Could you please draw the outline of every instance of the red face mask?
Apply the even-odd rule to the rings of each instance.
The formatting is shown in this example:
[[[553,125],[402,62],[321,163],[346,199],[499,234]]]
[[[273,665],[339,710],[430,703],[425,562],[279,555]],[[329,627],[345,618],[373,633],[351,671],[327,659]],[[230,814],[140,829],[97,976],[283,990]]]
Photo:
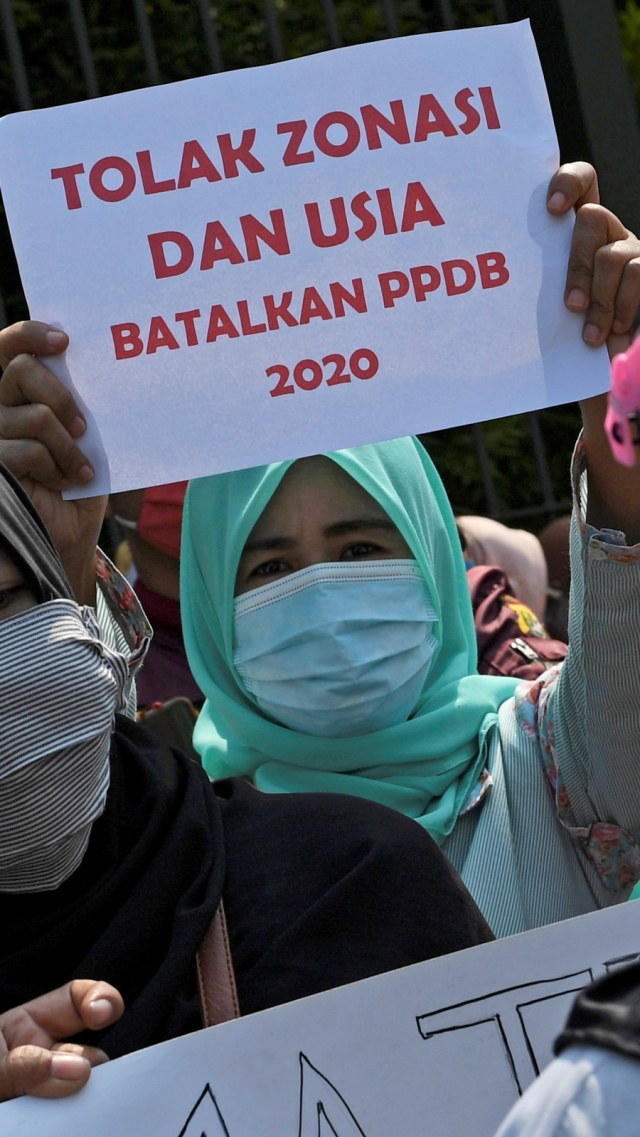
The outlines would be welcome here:
[[[179,560],[183,504],[188,482],[184,481],[145,489],[142,506],[137,523],[137,531],[142,538],[158,549]]]

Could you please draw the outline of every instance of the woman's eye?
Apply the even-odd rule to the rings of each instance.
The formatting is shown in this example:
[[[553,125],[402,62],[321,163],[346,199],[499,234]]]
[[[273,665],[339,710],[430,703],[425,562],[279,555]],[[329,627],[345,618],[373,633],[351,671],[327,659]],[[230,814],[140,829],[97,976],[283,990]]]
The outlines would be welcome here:
[[[251,572],[251,576],[257,576],[261,577],[273,575],[290,571],[289,565],[285,562],[280,560],[271,560],[262,563],[255,567]]]
[[[25,590],[26,584],[22,583],[8,588],[0,589],[0,611],[9,606],[18,595]]]
[[[345,560],[352,559],[359,559],[380,553],[380,546],[367,542],[352,543],[343,550],[341,559]]]

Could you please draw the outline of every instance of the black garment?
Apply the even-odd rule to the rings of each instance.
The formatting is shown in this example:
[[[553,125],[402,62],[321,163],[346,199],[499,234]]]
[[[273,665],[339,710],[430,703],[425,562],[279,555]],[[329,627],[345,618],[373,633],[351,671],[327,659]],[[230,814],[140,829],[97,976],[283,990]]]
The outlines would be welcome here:
[[[247,1013],[493,938],[482,916],[434,843],[416,823],[381,805],[337,794],[263,795],[238,778],[211,785],[201,768],[178,752],[170,750],[140,726],[118,716],[111,757],[112,778],[105,813],[94,826],[83,864],[56,892],[0,896],[0,1010],[16,1005],[76,977],[106,979],[122,991],[127,1008],[123,1021],[91,1039],[113,1057],[197,1029],[201,1024],[193,960],[223,892],[242,1013]]]
[[[0,894],[0,1007],[5,1009],[52,989],[74,977],[104,979],[121,989],[128,1011],[120,1022],[99,1036],[98,1042],[112,1057],[176,1036],[200,1025],[194,982],[194,957],[219,903],[224,875],[224,833],[220,808],[204,772],[187,757],[169,750],[138,725],[118,715],[111,751],[111,780],[105,812],[93,826],[88,848],[80,868],[56,891],[21,894]]]
[[[216,783],[216,792],[223,794],[226,852],[224,899],[241,1008],[245,1014],[493,939],[492,933],[468,892],[435,843],[416,822],[387,807],[364,799],[338,794],[260,794],[241,778]]]
[[[603,1048],[636,1060],[640,1060],[640,963],[634,963],[600,978],[583,989],[575,1000],[564,1029],[553,1046],[556,1055],[569,1046],[576,1045],[589,1045]]]

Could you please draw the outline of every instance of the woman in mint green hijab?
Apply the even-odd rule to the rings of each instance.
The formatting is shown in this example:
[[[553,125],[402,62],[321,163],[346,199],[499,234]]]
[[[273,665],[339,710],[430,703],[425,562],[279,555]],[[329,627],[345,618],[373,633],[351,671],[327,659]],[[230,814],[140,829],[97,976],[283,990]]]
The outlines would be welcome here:
[[[367,720],[361,733],[335,738],[331,710],[326,710],[326,736],[285,726],[261,709],[234,664],[234,599],[238,570],[245,543],[292,463],[287,462],[194,481],[188,491],[181,565],[185,639],[191,667],[207,698],[196,729],[196,745],[211,777],[248,774],[259,788],[270,791],[325,790],[351,793],[384,802],[419,820],[440,843],[447,836],[484,768],[484,739],[495,724],[497,707],[514,691],[513,681],[476,676],[475,634],[464,565],[453,517],[441,483],[423,447],[411,438],[336,452],[331,458],[380,504],[409,547],[405,561],[414,558],[433,609],[433,634],[438,645],[428,671],[402,721],[375,731]],[[287,655],[300,631],[284,613],[276,615],[285,637],[278,651]],[[392,631],[382,623],[374,631],[384,653]],[[395,579],[380,582],[383,603],[398,583]],[[260,598],[277,574],[255,579]],[[347,532],[338,546],[350,548],[363,534]],[[318,656],[307,628],[305,638],[312,665]],[[349,563],[346,570],[358,570],[372,558],[366,555]],[[286,679],[289,688],[300,681],[295,668]],[[368,581],[353,586],[356,593],[367,589]],[[261,560],[272,557],[267,548]]]
[[[519,685],[516,680],[477,675],[475,634],[464,565],[452,512],[439,477],[420,442],[403,439],[196,480],[189,487],[185,507],[181,569],[184,634],[192,673],[207,698],[193,738],[211,778],[242,774],[266,792],[333,791],[366,797],[394,807],[423,825],[449,855],[497,935],[515,932],[602,906],[613,898],[564,817],[559,820],[548,775],[559,755],[570,779],[584,767],[584,736],[576,737],[573,720],[553,717],[562,685]],[[572,687],[584,683],[579,652]],[[541,691],[546,717],[542,726],[537,710]]]

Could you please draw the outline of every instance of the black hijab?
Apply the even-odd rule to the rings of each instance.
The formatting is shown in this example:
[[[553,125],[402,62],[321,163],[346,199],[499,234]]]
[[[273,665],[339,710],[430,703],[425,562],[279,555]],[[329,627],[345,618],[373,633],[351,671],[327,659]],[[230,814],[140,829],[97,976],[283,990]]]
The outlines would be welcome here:
[[[113,1057],[183,1034],[202,1025],[195,984],[195,956],[220,901],[224,872],[224,836],[220,805],[205,774],[192,760],[162,744],[141,727],[119,715],[111,749],[111,780],[105,812],[93,825],[89,846],[79,869],[58,890],[24,894],[0,894],[0,1009],[4,1010],[77,977],[105,979],[123,993],[127,1010],[121,1022],[99,1035],[92,1034],[92,1041]]]
[[[19,894],[0,893],[0,1009],[6,1009],[77,977],[106,979],[122,991],[127,1009],[122,1021],[97,1039],[112,1057],[178,1035],[201,1025],[195,982],[195,955],[219,903],[224,873],[224,837],[220,805],[205,774],[194,762],[159,742],[138,725],[118,715],[110,749],[110,786],[104,813],[93,825],[89,846],[79,869],[55,891]],[[48,532],[24,491],[9,472],[0,465],[0,545],[23,572],[38,601],[74,596]]]

